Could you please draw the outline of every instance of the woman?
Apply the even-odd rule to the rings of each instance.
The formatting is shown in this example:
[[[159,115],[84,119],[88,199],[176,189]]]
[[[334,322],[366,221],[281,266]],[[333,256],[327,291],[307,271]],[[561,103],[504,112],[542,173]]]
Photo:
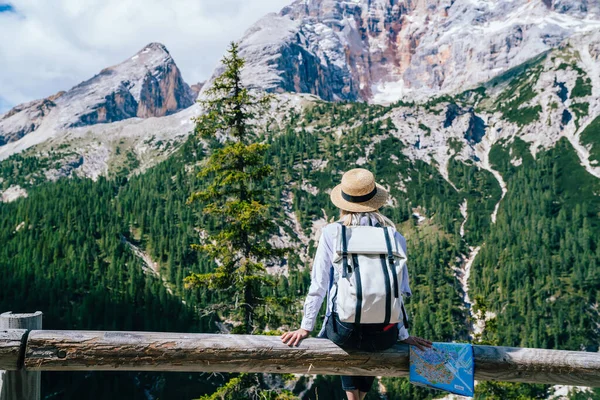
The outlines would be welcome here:
[[[334,302],[337,295],[337,285],[341,274],[333,272],[335,240],[340,224],[349,227],[361,225],[368,225],[393,228],[394,237],[406,255],[406,242],[403,236],[395,230],[395,224],[377,211],[388,201],[388,193],[383,187],[375,183],[374,175],[367,170],[359,168],[348,171],[343,175],[341,184],[333,189],[330,196],[331,200],[341,211],[341,219],[337,223],[329,224],[323,228],[314,260],[309,291],[304,306],[304,315],[300,329],[282,335],[282,342],[290,346],[296,346],[314,329],[316,317],[326,295],[328,299],[326,317],[318,337],[326,337],[342,347],[361,349],[367,351],[379,351],[391,347],[397,340],[420,348],[431,347],[431,341],[408,335],[406,318],[397,324],[359,324],[342,322],[337,314]],[[342,387],[345,391],[349,400],[363,400],[374,381],[374,377],[355,376],[342,376]],[[403,268],[402,272],[400,290],[403,296],[411,296],[409,285],[407,269]]]

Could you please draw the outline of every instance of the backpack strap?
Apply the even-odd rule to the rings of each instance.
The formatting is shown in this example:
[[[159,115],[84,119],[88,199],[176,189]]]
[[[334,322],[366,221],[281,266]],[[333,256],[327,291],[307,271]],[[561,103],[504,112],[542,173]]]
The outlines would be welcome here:
[[[394,261],[394,257],[392,251],[390,236],[389,232],[387,227],[383,227],[386,242],[387,250],[387,258],[389,266],[393,273],[394,293],[395,298],[399,297],[398,277],[395,271]]]
[[[402,303],[401,308],[402,308],[403,316],[403,325],[407,330],[409,329],[409,325],[408,318],[404,305],[404,303]]]
[[[342,244],[342,250],[343,266],[342,277],[345,278],[347,277],[348,267],[349,269],[348,262],[347,242],[346,231],[346,227],[343,223],[341,226]]]
[[[334,269],[333,265],[330,266],[329,275],[329,283],[328,287],[327,296],[330,296],[332,288],[334,284]],[[336,289],[336,293],[333,297],[331,301],[332,305],[330,310],[329,307],[329,301],[328,301],[326,309],[326,317],[328,318],[331,316],[337,295],[337,291]]]
[[[355,311],[355,324],[359,327],[361,320],[362,304],[363,300],[362,289],[362,284],[360,272],[359,267],[358,257],[356,254],[352,254],[353,265],[356,287],[356,295],[357,299]]]

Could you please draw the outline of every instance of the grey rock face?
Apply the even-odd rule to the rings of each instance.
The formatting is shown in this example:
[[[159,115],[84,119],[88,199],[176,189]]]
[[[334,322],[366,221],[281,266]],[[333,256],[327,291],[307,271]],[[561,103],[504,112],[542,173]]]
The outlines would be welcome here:
[[[131,93],[125,87],[121,87],[114,92],[106,96],[104,102],[98,105],[90,112],[79,117],[77,121],[70,124],[70,127],[74,127],[90,125],[101,123],[113,122],[137,116],[137,112],[138,104]]]
[[[151,43],[135,55],[122,63],[105,69],[92,78],[75,86],[67,92],[61,92],[57,95],[18,106],[0,117],[0,146],[16,141],[37,130],[45,122],[48,131],[113,122],[135,117],[140,118],[159,117],[175,113],[192,105],[197,96],[184,81],[178,68],[167,50],[162,44]]]
[[[72,116],[72,121],[68,126],[74,127],[100,123],[113,122],[135,117],[144,118],[165,116],[186,108],[193,104],[194,98],[193,92],[183,80],[179,70],[166,48],[162,44],[152,43],[144,48],[130,59],[118,65],[104,69],[93,78],[78,85],[65,94],[62,104]]]
[[[302,47],[300,43],[292,43],[281,49],[281,57],[277,58],[276,68],[281,71],[281,84],[278,90],[285,92],[310,93],[329,101],[341,100],[354,101],[358,99],[358,94],[354,87],[354,83],[351,75],[347,71],[340,67],[333,65],[326,69],[321,63],[319,58]]]
[[[40,125],[44,119],[57,104],[53,102],[65,92],[59,92],[59,93],[46,99],[32,101],[15,107],[0,117],[0,146],[20,139],[26,135],[36,130]]]
[[[453,92],[489,79],[557,45],[575,33],[600,29],[600,2],[588,0],[476,0],[297,0],[278,14],[267,15],[248,30],[240,42],[242,55],[247,59],[246,78],[249,85],[273,91],[290,91],[315,94],[326,100],[362,100],[378,102],[391,102],[401,99],[421,99],[444,92]]]

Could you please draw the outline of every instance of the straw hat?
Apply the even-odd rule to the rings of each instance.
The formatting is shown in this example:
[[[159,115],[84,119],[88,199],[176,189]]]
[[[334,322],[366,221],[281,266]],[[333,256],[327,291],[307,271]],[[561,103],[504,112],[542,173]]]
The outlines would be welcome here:
[[[388,192],[380,185],[375,183],[374,175],[370,171],[361,168],[357,168],[347,171],[342,177],[341,184],[337,185],[331,192],[330,197],[334,205],[343,210],[354,212],[363,212],[376,211],[386,203],[388,198]]]

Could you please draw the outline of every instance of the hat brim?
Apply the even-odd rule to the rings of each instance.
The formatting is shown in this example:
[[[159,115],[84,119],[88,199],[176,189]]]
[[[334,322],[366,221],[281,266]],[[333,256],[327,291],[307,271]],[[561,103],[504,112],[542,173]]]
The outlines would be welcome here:
[[[368,212],[375,211],[385,205],[388,199],[389,195],[387,191],[384,187],[376,183],[377,191],[374,197],[367,201],[359,203],[349,202],[342,197],[342,192],[341,185],[338,185],[332,189],[330,196],[331,200],[335,206],[343,210],[353,212]]]

